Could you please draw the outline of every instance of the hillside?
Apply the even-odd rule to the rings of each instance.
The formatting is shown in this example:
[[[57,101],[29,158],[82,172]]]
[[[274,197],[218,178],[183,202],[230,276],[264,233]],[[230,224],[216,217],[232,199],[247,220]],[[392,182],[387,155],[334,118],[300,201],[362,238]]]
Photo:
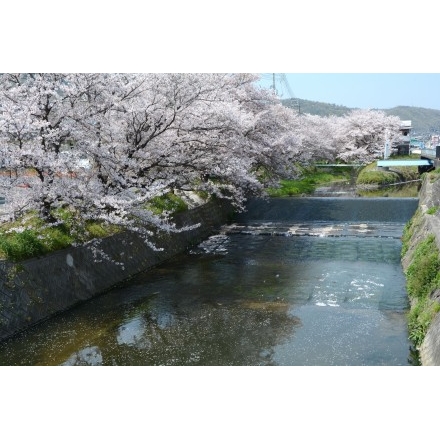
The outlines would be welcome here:
[[[349,113],[352,109],[347,107],[334,104],[324,103],[320,102],[301,99],[296,99],[296,101],[291,99],[285,99],[281,101],[286,106],[297,109],[296,103],[300,104],[299,105],[300,112],[304,114],[309,114],[323,116],[329,116],[331,115],[342,116],[347,113]]]
[[[400,106],[384,110],[387,114],[399,116],[403,120],[412,120],[413,133],[416,135],[429,135],[433,133],[440,133],[440,110],[421,108],[422,107]]]
[[[440,110],[430,109],[418,107],[404,106],[398,106],[390,109],[376,109],[383,110],[386,114],[398,116],[402,120],[411,120],[413,129],[412,134],[429,138],[432,133],[440,133]],[[291,100],[293,99],[286,99],[281,102],[287,106],[297,109],[296,101],[299,105],[299,109],[301,113],[307,113],[315,115],[324,116],[334,115],[341,116],[354,109],[339,105],[301,99]]]

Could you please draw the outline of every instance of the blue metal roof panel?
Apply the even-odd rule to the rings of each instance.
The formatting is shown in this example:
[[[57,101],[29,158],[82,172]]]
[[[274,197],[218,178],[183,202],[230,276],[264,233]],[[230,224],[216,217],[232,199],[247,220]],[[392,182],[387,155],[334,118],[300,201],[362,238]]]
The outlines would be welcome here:
[[[390,167],[395,166],[393,167],[415,166],[432,165],[432,161],[427,159],[422,159],[418,160],[378,160],[377,162],[377,166],[380,167]]]

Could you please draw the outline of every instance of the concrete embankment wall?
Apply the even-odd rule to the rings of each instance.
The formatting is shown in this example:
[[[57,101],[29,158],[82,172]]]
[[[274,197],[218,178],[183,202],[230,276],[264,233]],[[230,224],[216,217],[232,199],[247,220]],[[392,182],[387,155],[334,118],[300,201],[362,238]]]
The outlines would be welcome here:
[[[178,227],[200,223],[200,227],[189,231],[178,233],[160,233],[155,241],[156,247],[163,247],[164,251],[153,251],[137,234],[125,232],[104,239],[101,245],[106,254],[123,265],[117,265],[105,260],[97,264],[90,249],[86,247],[71,247],[43,257],[30,259],[16,264],[0,260],[0,340],[7,338],[53,315],[104,292],[117,284],[182,252],[205,239],[227,221],[233,210],[230,204],[224,201],[214,201],[176,215],[175,222]]]
[[[421,212],[421,216],[420,221],[415,229],[410,241],[409,246],[407,251],[402,259],[402,265],[405,272],[413,261],[414,254],[417,246],[431,234],[435,235],[435,241],[438,249],[440,250],[440,214],[439,210],[436,214],[428,214],[427,209],[440,206],[440,180],[431,181],[430,175],[426,175],[419,194],[419,208]],[[438,313],[432,321],[422,344],[419,350],[422,365],[440,365],[440,313]],[[431,298],[440,298],[440,290],[431,293]]]

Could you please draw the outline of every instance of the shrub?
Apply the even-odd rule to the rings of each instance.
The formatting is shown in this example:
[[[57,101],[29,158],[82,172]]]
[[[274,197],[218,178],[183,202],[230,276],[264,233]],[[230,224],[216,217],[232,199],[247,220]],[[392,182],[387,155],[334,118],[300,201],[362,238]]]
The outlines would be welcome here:
[[[165,212],[175,213],[187,210],[188,208],[187,204],[179,197],[170,192],[161,196],[154,197],[147,205],[146,208],[152,211],[154,214],[159,215]]]
[[[41,256],[54,251],[66,248],[75,242],[82,243],[95,238],[102,238],[113,234],[120,231],[121,228],[98,221],[87,221],[84,227],[80,227],[75,220],[75,213],[68,209],[63,208],[54,210],[52,214],[56,219],[62,222],[55,225],[45,224],[38,216],[36,212],[29,212],[21,219],[14,222],[2,224],[0,228],[0,258],[5,258],[15,262],[34,257]]]
[[[418,169],[416,166],[404,167],[396,167],[388,171],[377,168],[375,161],[361,170],[358,176],[356,184],[361,185],[384,185],[406,181],[419,179]],[[412,159],[409,155],[408,157],[399,157],[399,160]]]
[[[303,177],[296,180],[281,180],[279,188],[269,188],[267,191],[269,195],[274,197],[293,196],[304,194],[309,194],[313,193],[315,189],[321,185],[328,183],[346,181],[350,179],[350,171],[338,169],[336,168],[334,172],[321,172],[316,170],[316,168],[313,168],[304,170]]]
[[[7,258],[13,261],[17,261],[28,258],[40,255],[44,252],[44,246],[34,230],[24,230],[24,231],[12,234],[13,235],[0,235],[0,251]]]

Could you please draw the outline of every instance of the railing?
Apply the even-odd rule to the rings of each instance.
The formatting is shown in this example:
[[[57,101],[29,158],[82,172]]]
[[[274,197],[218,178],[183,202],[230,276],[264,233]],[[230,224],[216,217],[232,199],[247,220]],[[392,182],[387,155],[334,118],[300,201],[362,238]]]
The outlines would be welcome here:
[[[439,158],[440,154],[440,147],[437,147],[433,149],[428,149],[428,148],[421,150],[421,157],[434,158],[432,159]]]

